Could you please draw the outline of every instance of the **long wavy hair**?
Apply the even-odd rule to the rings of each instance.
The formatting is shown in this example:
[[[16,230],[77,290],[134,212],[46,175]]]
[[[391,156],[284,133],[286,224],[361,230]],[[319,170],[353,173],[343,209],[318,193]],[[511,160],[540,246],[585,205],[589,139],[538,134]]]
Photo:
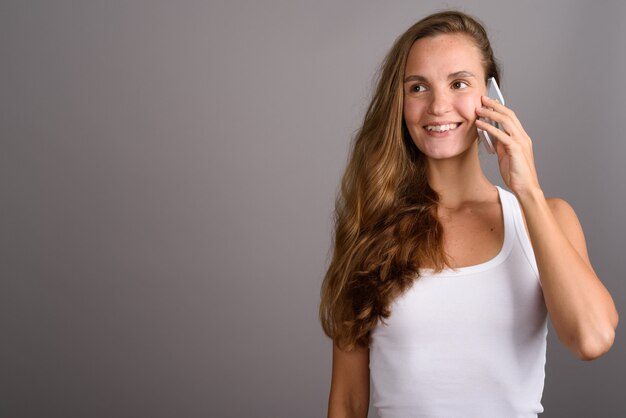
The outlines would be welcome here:
[[[375,91],[364,118],[363,124],[353,138],[349,159],[335,204],[335,223],[333,256],[322,283],[319,316],[324,332],[342,349],[351,350],[358,346],[370,346],[372,329],[389,316],[392,301],[410,287],[419,276],[419,268],[428,265],[438,272],[450,264],[443,245],[443,229],[437,217],[438,194],[430,187],[427,178],[425,156],[413,143],[403,117],[403,80],[407,57],[411,47],[417,39],[443,34],[462,33],[470,37],[482,53],[486,78],[493,77],[500,81],[498,64],[495,60],[485,29],[476,19],[457,11],[441,11],[419,21],[398,37],[377,72]]]

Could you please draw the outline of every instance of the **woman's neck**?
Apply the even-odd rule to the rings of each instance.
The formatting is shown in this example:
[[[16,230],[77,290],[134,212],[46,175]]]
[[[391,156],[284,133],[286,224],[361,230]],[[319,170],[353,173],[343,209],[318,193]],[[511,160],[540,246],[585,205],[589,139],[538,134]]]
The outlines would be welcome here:
[[[434,160],[429,158],[427,172],[429,185],[439,194],[439,205],[448,209],[455,209],[471,203],[482,202],[493,199],[495,187],[485,176],[480,165],[476,147],[471,150],[454,158]]]

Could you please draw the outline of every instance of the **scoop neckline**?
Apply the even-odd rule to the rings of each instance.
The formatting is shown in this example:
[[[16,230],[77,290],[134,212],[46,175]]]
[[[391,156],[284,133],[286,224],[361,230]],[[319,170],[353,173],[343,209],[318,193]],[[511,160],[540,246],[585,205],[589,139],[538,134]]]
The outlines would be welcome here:
[[[440,272],[436,273],[434,268],[419,268],[420,276],[424,275],[441,277],[450,276],[457,276],[471,274],[484,271],[503,262],[509,254],[511,247],[511,240],[514,226],[511,223],[511,214],[509,213],[512,209],[509,205],[510,203],[504,195],[505,191],[500,186],[496,185],[499,197],[502,216],[504,233],[503,242],[499,252],[492,258],[484,262],[478,264],[456,268],[446,267]]]

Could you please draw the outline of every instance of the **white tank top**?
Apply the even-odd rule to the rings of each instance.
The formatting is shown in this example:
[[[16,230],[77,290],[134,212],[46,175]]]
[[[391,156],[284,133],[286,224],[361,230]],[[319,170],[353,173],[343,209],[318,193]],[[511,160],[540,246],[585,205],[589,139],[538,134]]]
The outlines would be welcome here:
[[[392,302],[390,317],[372,331],[369,366],[372,385],[372,404],[380,418],[535,417],[544,410],[541,401],[545,376],[547,313],[537,267],[530,241],[525,229],[520,207],[514,194],[497,186],[504,219],[504,244],[497,256],[486,262],[471,266],[445,270],[437,274],[431,269],[421,269],[420,276],[409,290]]]

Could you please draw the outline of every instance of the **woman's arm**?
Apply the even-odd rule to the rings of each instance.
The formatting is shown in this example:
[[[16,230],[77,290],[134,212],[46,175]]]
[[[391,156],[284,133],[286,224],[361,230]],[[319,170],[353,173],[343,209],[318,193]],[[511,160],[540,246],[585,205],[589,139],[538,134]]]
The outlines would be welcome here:
[[[328,418],[366,418],[368,413],[369,405],[369,347],[358,347],[351,351],[343,351],[333,343],[333,354],[332,377],[328,409]]]
[[[555,329],[562,343],[583,360],[592,360],[606,353],[612,345],[618,321],[618,314],[611,296],[595,273],[589,260],[583,231],[574,210],[565,200],[556,198],[546,199],[539,188],[518,196],[523,210],[539,271],[545,302]]]
[[[562,199],[546,199],[540,186],[534,163],[532,142],[514,112],[495,100],[483,96],[482,101],[486,108],[476,108],[477,115],[487,117],[501,124],[503,131],[477,119],[476,126],[487,131],[497,139],[496,148],[500,172],[506,184],[515,194],[519,200],[523,210],[539,271],[545,302],[556,331],[561,341],[582,360],[592,360],[606,353],[612,345],[618,321],[618,314],[611,296],[594,272],[588,257],[583,232],[576,215],[570,205]]]

